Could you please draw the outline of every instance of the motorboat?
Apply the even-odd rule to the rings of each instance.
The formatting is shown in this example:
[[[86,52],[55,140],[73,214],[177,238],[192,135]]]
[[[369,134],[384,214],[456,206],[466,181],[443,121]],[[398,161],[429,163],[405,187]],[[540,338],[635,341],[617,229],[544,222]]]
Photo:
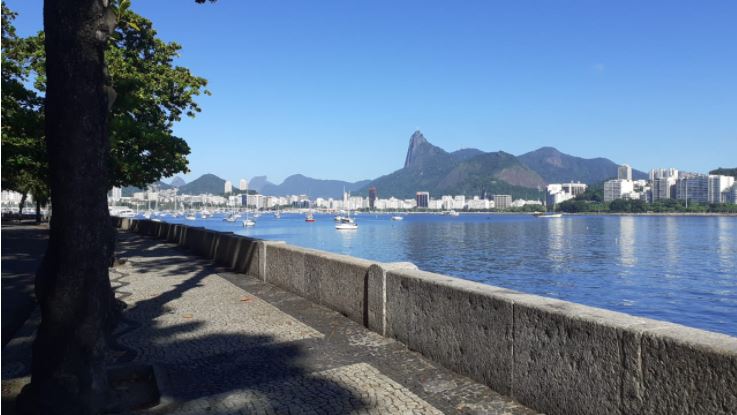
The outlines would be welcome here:
[[[256,223],[254,220],[250,219],[246,219],[242,221],[243,226],[246,227],[252,227],[256,225]]]
[[[544,214],[539,214],[535,215],[536,217],[541,218],[547,219],[548,218],[560,218],[564,215],[561,213],[542,213]]]
[[[336,224],[335,228],[338,230],[355,230],[359,227],[358,226],[355,222],[350,223],[346,222],[342,222],[337,224]]]
[[[392,216],[391,219],[393,221],[401,221],[405,218],[403,216],[395,215],[397,216]]]
[[[306,214],[305,221],[306,222],[312,223],[316,221],[312,213],[310,212]]]

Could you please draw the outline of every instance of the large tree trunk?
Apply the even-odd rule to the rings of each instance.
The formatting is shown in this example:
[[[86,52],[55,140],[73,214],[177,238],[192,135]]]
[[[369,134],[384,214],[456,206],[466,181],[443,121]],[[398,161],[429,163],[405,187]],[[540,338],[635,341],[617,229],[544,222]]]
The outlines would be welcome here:
[[[82,414],[98,413],[104,405],[107,385],[104,367],[105,342],[104,331],[109,328],[113,299],[108,273],[114,238],[106,198],[109,173],[108,98],[104,68],[104,43],[109,27],[104,26],[108,0],[44,0],[44,19],[47,84],[45,112],[45,129],[50,171],[50,189],[54,208],[47,251],[36,277],[36,296],[40,305],[42,320],[33,345],[32,378],[20,401],[22,409],[47,413]]]

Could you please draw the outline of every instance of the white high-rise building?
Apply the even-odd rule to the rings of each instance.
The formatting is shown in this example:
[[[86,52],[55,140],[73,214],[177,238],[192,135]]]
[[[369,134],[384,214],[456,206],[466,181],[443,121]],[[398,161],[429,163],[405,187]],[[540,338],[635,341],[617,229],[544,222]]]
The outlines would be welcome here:
[[[656,169],[652,169],[649,174],[649,181],[653,181],[657,179],[670,178],[677,178],[679,173],[677,169],[673,168],[658,168]]]
[[[609,180],[604,183],[604,202],[610,202],[617,199],[623,199],[628,197],[634,190],[634,184],[631,180],[617,179],[615,180]]]
[[[735,178],[731,176],[717,175],[708,175],[708,203],[726,203],[729,198],[729,191],[735,182]]]
[[[631,181],[632,179],[632,169],[630,165],[625,164],[623,165],[618,167],[618,179],[621,180],[626,180]]]
[[[113,202],[118,202],[122,197],[122,188],[118,187],[113,187],[111,191],[111,198]]]
[[[230,180],[226,180],[224,184],[224,193],[229,194],[227,193],[232,193],[232,183]]]
[[[247,191],[248,189],[248,183],[246,179],[240,179],[239,186],[239,190],[243,191]]]

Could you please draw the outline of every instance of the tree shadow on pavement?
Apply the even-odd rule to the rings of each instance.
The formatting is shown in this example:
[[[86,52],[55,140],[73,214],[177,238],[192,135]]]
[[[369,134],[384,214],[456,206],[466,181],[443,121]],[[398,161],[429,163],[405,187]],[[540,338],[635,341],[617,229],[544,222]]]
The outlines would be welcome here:
[[[172,313],[171,304],[193,289],[203,286],[205,278],[214,274],[214,269],[205,261],[189,256],[169,245],[158,245],[161,249],[149,250],[150,243],[127,240],[118,240],[118,253],[121,258],[133,258],[136,264],[129,264],[136,276],[115,278],[121,282],[136,278],[177,278],[178,283],[163,292],[131,304],[124,314],[124,321],[117,334],[119,340],[130,345],[135,353],[120,354],[117,363],[148,363],[157,367],[162,395],[172,402],[156,410],[190,413],[312,413],[341,414],[367,408],[372,405],[359,390],[324,373],[309,372],[305,363],[307,351],[299,341],[279,341],[272,336],[202,330],[210,322],[197,320],[197,315],[183,318],[181,323],[164,325],[156,318]],[[121,294],[134,288],[122,285],[116,289]],[[223,319],[239,319],[237,315],[217,316]]]

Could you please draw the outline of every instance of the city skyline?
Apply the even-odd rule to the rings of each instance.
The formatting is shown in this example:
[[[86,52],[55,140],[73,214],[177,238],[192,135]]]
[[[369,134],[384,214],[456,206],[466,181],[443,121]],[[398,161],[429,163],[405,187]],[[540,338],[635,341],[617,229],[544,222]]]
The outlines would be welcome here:
[[[418,127],[440,147],[452,150],[468,147],[489,151],[501,150],[517,155],[546,145],[583,158],[603,157],[647,171],[648,166],[675,165],[684,170],[706,172],[717,167],[730,167],[737,149],[737,128],[732,118],[737,111],[736,57],[726,52],[737,31],[731,20],[737,5],[728,2],[712,3],[708,7],[665,2],[603,4],[576,2],[566,5],[496,5],[477,3],[451,6],[439,3],[303,4],[248,4],[221,2],[201,7],[191,2],[161,2],[134,2],[133,9],[152,20],[162,38],[184,45],[179,63],[208,79],[213,96],[199,99],[204,112],[175,126],[175,134],[184,137],[192,148],[188,181],[208,172],[233,180],[265,174],[275,183],[296,172],[316,178],[354,181],[373,178],[400,168],[408,135]],[[7,5],[19,12],[17,31],[24,37],[41,29],[41,1],[10,0]],[[381,162],[356,163],[357,159]]]

